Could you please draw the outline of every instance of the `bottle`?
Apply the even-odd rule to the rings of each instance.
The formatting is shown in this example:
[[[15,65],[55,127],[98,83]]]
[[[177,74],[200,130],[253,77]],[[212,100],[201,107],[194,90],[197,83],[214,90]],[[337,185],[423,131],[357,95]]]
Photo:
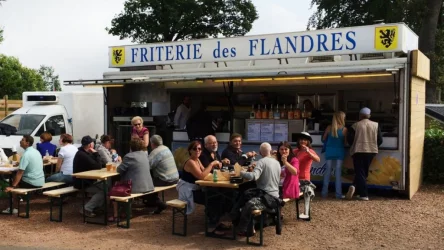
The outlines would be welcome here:
[[[280,119],[280,115],[279,108],[278,104],[276,104],[276,108],[274,114],[274,119]]]
[[[258,105],[258,109],[256,111],[255,115],[255,119],[261,119],[261,114],[260,105]]]
[[[213,170],[213,182],[217,182],[218,180],[217,170]]]
[[[294,119],[298,120],[301,119],[301,110],[298,108],[296,108],[294,114]]]
[[[48,150],[46,150],[45,157],[49,157],[50,156]]]
[[[301,113],[301,118],[304,119],[306,118],[306,112],[305,105]]]
[[[293,104],[291,104],[289,109],[287,113],[287,119],[292,120],[290,119],[294,119],[294,111],[292,105]]]
[[[268,106],[264,105],[264,108],[261,113],[261,118],[263,119],[267,119],[268,115],[268,112],[267,107]]]
[[[252,110],[250,112],[250,119],[255,119],[255,109],[253,104],[252,106]]]
[[[280,111],[280,119],[287,119],[287,113],[285,103],[283,107]]]
[[[268,119],[274,119],[274,116],[273,107],[271,103],[270,108],[268,114]]]

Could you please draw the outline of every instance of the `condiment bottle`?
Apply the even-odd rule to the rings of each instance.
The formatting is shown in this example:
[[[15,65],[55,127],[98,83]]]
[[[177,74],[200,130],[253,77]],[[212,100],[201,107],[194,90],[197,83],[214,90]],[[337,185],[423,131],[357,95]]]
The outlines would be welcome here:
[[[287,119],[294,119],[294,111],[292,107],[292,104],[291,104],[289,109],[287,113]]]
[[[252,106],[252,110],[250,112],[250,119],[254,119],[255,117],[255,112],[254,103]]]
[[[267,107],[268,106],[264,105],[264,108],[261,113],[261,118],[263,119],[267,119],[268,115],[268,112]]]
[[[280,119],[287,119],[287,113],[285,103],[284,106],[280,111]]]
[[[278,104],[276,104],[276,108],[274,114],[274,119],[280,119],[280,115],[279,108]]]
[[[217,182],[218,180],[218,173],[217,175],[218,170],[214,170],[213,173],[213,182]]]
[[[258,109],[256,110],[255,117],[257,119],[261,119],[261,117],[262,113],[261,115],[260,105],[258,105]]]
[[[302,115],[301,117],[301,110],[298,108],[297,107],[294,113],[294,119],[298,120],[301,119]]]
[[[270,108],[268,114],[268,119],[274,119],[274,116],[273,107],[271,103]]]

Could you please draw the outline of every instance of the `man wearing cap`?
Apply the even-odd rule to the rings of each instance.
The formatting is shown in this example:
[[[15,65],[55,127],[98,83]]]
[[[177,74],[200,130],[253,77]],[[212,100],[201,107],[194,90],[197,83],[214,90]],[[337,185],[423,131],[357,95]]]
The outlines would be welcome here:
[[[102,164],[100,156],[98,152],[94,148],[94,140],[89,136],[84,136],[81,141],[82,146],[78,150],[74,158],[73,163],[73,173],[76,173],[93,170],[98,170],[102,168]],[[84,186],[86,192],[94,194],[89,202],[84,206],[85,212],[85,216],[90,217],[95,217],[94,211],[95,208],[100,207],[104,204],[105,200],[103,196],[103,191],[101,185],[98,184],[91,180],[83,180]],[[82,180],[74,178],[74,187],[77,189],[82,189]],[[80,213],[83,213],[83,207],[80,211]]]
[[[366,180],[368,176],[369,168],[374,157],[378,152],[378,147],[382,144],[383,140],[380,127],[377,123],[369,120],[371,112],[369,108],[365,107],[360,110],[360,121],[352,125],[351,130],[352,130],[351,135],[354,135],[349,139],[352,140],[350,153],[353,159],[353,162],[355,173],[354,183],[350,186],[346,196],[347,199],[352,199],[354,193],[357,191],[359,195],[359,199],[367,201],[369,200]]]

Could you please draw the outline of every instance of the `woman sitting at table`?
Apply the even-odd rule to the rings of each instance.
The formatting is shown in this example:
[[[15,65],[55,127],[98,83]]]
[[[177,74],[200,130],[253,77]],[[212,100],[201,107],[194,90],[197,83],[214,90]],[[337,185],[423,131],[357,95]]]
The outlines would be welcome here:
[[[78,149],[72,144],[73,140],[72,136],[68,134],[61,134],[59,142],[61,148],[58,154],[58,160],[56,166],[56,171],[57,173],[47,178],[45,182],[63,182],[67,184],[73,184],[73,180],[72,176],[73,170],[73,161]]]
[[[55,152],[57,148],[57,146],[51,143],[52,137],[52,136],[49,132],[45,132],[40,135],[40,143],[38,143],[36,144],[36,148],[40,153],[43,156],[41,157],[45,157],[46,153],[47,151],[49,155],[50,156],[55,156]]]
[[[204,180],[206,176],[210,173],[213,168],[220,168],[222,164],[216,160],[212,162],[206,167],[203,166],[199,159],[202,151],[202,144],[198,141],[192,141],[188,147],[189,159],[185,162],[183,170],[182,177],[179,181],[176,188],[179,194],[179,199],[187,202],[187,214],[191,214],[195,208],[195,203],[201,204],[205,204],[205,198],[204,194],[198,185],[194,184],[198,180]],[[209,213],[210,224],[217,224],[219,220],[219,203],[215,204],[208,204],[208,209]]]
[[[117,171],[120,175],[120,181],[132,180],[132,193],[144,193],[153,191],[154,187],[150,171],[149,161],[147,155],[145,143],[143,140],[137,138],[133,138],[130,143],[131,152],[125,155],[121,164],[117,167]],[[107,219],[111,222],[114,222],[118,216],[117,203],[113,202],[114,211],[112,216]]]

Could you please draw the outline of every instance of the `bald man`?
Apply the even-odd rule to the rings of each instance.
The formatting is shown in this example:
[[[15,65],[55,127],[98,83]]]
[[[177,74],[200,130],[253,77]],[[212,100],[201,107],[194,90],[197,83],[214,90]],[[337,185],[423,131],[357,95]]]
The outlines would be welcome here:
[[[222,161],[221,157],[218,152],[218,143],[216,137],[212,135],[209,135],[204,138],[204,148],[199,158],[202,164],[205,168],[207,167],[215,161],[219,162],[216,164],[220,169],[223,165],[227,165],[231,162],[227,159],[223,159]]]

